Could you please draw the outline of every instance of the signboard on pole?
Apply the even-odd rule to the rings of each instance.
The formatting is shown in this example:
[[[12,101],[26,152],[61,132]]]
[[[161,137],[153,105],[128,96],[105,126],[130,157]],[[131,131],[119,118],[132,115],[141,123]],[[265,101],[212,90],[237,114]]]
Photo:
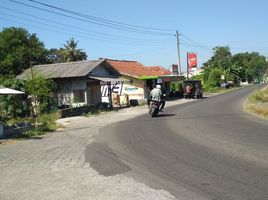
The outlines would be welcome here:
[[[190,71],[193,69],[191,68],[196,68],[197,66],[197,54],[195,53],[189,53],[188,51],[187,55],[188,65]]]
[[[171,67],[171,70],[172,74],[178,74],[178,65],[173,64]]]

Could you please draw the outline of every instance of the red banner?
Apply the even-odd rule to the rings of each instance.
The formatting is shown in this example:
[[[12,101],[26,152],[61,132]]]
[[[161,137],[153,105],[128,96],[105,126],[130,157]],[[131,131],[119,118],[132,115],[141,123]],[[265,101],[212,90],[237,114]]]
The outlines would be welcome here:
[[[195,53],[187,53],[188,59],[187,57],[188,61],[188,66],[190,71],[192,68],[196,68],[197,66],[197,54]]]

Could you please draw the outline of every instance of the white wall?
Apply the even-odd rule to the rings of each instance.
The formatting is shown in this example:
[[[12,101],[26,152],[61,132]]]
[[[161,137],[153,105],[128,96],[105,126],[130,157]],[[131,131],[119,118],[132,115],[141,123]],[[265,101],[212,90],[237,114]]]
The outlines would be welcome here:
[[[113,92],[118,94],[121,96],[120,99],[121,102],[125,101],[125,97],[123,96],[128,95],[128,100],[134,99],[141,100],[145,99],[144,88],[145,87],[140,87],[128,84],[119,84],[114,88]],[[107,102],[108,104],[108,89],[107,85],[103,85],[101,86],[102,98],[102,102]]]

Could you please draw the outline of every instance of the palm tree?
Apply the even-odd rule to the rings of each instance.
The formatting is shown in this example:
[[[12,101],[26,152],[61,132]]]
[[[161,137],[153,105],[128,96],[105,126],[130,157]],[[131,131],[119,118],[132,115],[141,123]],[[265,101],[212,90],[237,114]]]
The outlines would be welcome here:
[[[81,49],[77,49],[77,47],[78,41],[75,41],[74,38],[72,38],[68,41],[66,41],[66,43],[63,48],[60,49],[60,54],[62,58],[62,62],[68,62],[79,61],[86,60],[87,58],[87,56],[85,52]]]

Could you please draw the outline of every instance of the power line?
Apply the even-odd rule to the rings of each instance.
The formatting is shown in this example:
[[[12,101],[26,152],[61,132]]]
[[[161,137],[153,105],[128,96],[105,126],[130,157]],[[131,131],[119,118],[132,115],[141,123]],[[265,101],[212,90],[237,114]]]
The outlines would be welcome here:
[[[81,13],[74,11],[69,10],[61,8],[51,5],[39,2],[40,1],[32,0],[28,0],[30,1],[38,4],[41,5],[48,7],[65,12],[80,16],[89,18],[97,21],[104,22],[108,23],[121,25],[129,27],[133,27],[141,29],[154,30],[160,31],[163,32],[172,32],[175,30],[167,29],[163,29],[150,27],[134,25],[129,24],[116,21],[110,20],[103,18],[97,17],[90,15]]]
[[[139,46],[146,46],[163,45],[160,43],[140,43],[128,41],[116,41],[112,39],[102,39],[94,37],[90,37],[83,35],[75,34],[74,35],[72,30],[72,32],[72,36],[74,36],[79,37],[96,41],[104,42],[107,43],[107,42],[111,43],[115,43],[121,45]],[[28,22],[27,24],[25,23],[20,22],[11,20],[9,19],[2,18],[3,20],[13,22],[11,23],[16,23],[27,26],[28,27],[33,27],[39,29],[46,30],[52,32],[68,35],[69,37],[70,33],[60,31],[49,28],[44,28],[39,26],[31,25]],[[60,30],[62,30],[61,28]]]
[[[93,32],[93,36],[99,38],[103,39],[103,38],[107,39],[132,42],[142,42],[148,44],[156,44],[161,42],[170,40],[171,39],[159,40],[161,39],[155,40],[143,39],[126,37],[122,36],[112,35],[99,32],[95,31],[91,31],[91,30],[69,25],[51,20],[26,13],[16,10],[0,6],[0,8],[3,8],[7,10],[27,16],[29,16],[33,18],[42,20],[43,21],[52,23],[58,25],[62,26],[64,27],[59,29],[64,29],[70,31],[88,35],[88,31],[92,35]],[[5,14],[8,15],[17,18],[22,19],[26,21],[30,21],[35,23],[42,24],[46,26],[52,26],[50,25],[45,23],[34,21],[36,20],[27,19],[9,14]],[[77,30],[83,30],[86,32],[79,31]],[[6,13],[2,12],[2,14],[4,14]],[[69,29],[72,28],[74,29]]]
[[[17,0],[8,0],[14,3],[18,4],[35,9],[50,13],[72,19],[101,26],[106,28],[110,28],[129,32],[134,33],[142,34],[146,34],[152,36],[157,36],[174,37],[174,34],[171,34],[172,29],[164,29],[142,26],[138,26],[120,22],[98,17],[93,16],[78,12],[57,7],[56,6],[44,3],[34,0],[28,0],[29,2],[44,6],[54,10],[50,10],[37,6],[21,2]],[[28,16],[35,18],[59,25],[64,27],[65,30],[71,30],[70,27],[76,30],[72,31],[83,35],[84,38],[93,39],[92,37],[88,37],[88,33],[94,34],[94,39],[100,41],[104,41],[115,42],[114,40],[119,40],[116,44],[122,43],[130,45],[137,45],[137,42],[142,42],[142,45],[160,45],[159,40],[146,39],[126,37],[124,36],[115,35],[94,31],[81,27],[77,27],[70,25],[65,24],[51,20],[28,14]],[[190,38],[184,34],[180,33],[184,40],[189,41],[181,44],[195,47],[203,50],[206,49],[211,51],[207,45],[204,45]],[[35,23],[41,23],[31,20],[29,20]],[[20,12],[19,13],[26,15],[26,13]],[[77,30],[83,30],[86,32],[79,31]],[[14,10],[9,8],[9,10]],[[55,27],[58,29],[60,27]],[[85,33],[87,36],[84,36]],[[50,29],[51,31],[55,31]]]
[[[195,45],[197,47],[203,48],[204,50],[204,48],[207,49],[212,50],[210,49],[214,47],[212,47],[207,45],[204,45],[194,40],[182,33],[181,32],[182,37],[186,39],[188,41]]]
[[[212,49],[208,49],[203,47],[204,46],[199,46],[194,44],[188,43],[188,41],[182,39],[183,42],[179,44],[183,45],[197,48],[204,51],[209,52],[211,53],[212,51]]]
[[[95,21],[91,19],[87,18],[88,19],[84,19],[68,15],[53,11],[42,8],[35,6],[30,5],[25,3],[19,2],[15,0],[9,0],[12,2],[29,7],[47,12],[62,16],[73,19],[93,24],[115,29],[120,30],[136,33],[145,34],[156,35],[161,36],[173,36],[170,34],[157,32],[155,31],[149,31],[132,28],[120,26],[119,25],[115,25],[102,22]]]

